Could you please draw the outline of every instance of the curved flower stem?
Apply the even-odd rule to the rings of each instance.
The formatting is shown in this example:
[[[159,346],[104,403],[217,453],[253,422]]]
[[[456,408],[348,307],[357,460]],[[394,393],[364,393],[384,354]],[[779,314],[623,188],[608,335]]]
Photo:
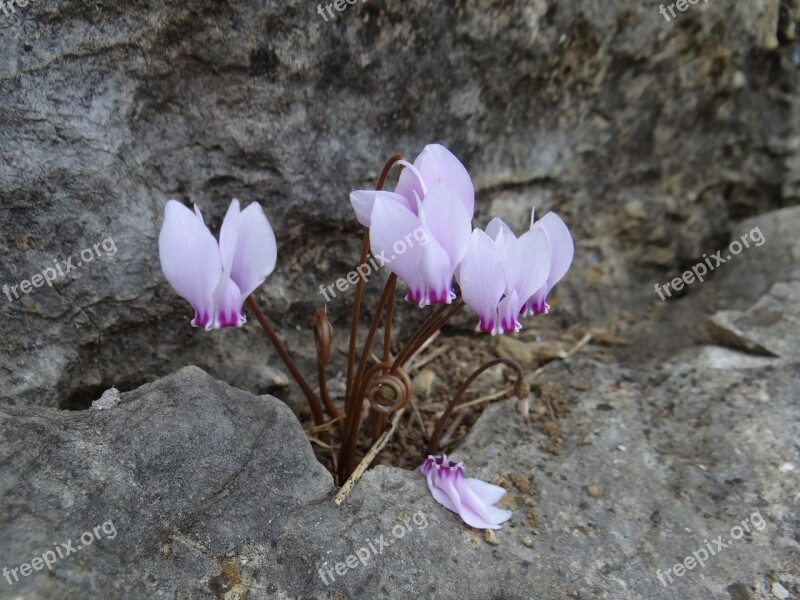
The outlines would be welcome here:
[[[393,304],[393,298],[396,276],[392,275],[388,280],[375,314],[360,361],[359,368],[353,377],[353,370],[355,365],[357,337],[359,318],[365,280],[361,277],[357,283],[352,315],[347,366],[345,402],[345,420],[343,424],[344,437],[341,452],[340,475],[351,469],[345,457],[350,456],[349,462],[352,463],[352,455],[355,449],[354,430],[356,441],[363,397],[357,398],[357,393],[366,363],[367,354],[371,346],[384,305],[389,301],[386,322],[390,323]],[[395,154],[388,159],[381,172],[376,187],[377,192],[382,190],[392,168],[405,157],[401,154]],[[366,228],[363,239],[359,265],[365,264],[369,247],[369,228]],[[384,341],[384,352],[386,354],[391,333],[389,324]],[[385,296],[390,287],[389,296]]]
[[[345,412],[346,416],[344,430],[345,431],[340,456],[339,473],[342,481],[351,473],[363,405],[363,393],[359,394],[363,386],[362,381],[369,356],[369,352],[376,334],[384,308],[390,296],[394,294],[397,276],[393,273],[388,279],[377,305],[367,336],[351,388],[351,393],[346,400]]]
[[[422,345],[464,307],[464,303],[460,301],[453,305],[442,305],[424,321],[407,342],[392,365],[388,372],[393,374],[403,367],[406,361],[412,357]],[[386,415],[375,411],[373,419],[373,427],[372,438],[374,443],[381,434],[386,422]],[[385,339],[383,362],[388,362],[389,358],[387,340]],[[387,308],[387,319],[391,319],[391,312]]]
[[[391,294],[387,302],[386,313],[384,320],[384,337],[382,363],[389,363],[392,327],[393,323],[393,312],[395,301],[395,295]],[[384,429],[386,421],[386,414],[375,411],[373,411],[373,429],[372,438],[373,444],[376,443]]]
[[[504,364],[514,369],[517,374],[517,382],[515,386],[515,392],[519,398],[524,395],[527,399],[529,392],[529,387],[526,380],[521,366],[515,360],[504,358],[499,358],[488,362],[472,373],[456,392],[453,398],[438,421],[427,448],[427,452],[430,456],[436,454],[441,436],[445,426],[452,412],[462,401],[466,392],[471,384],[484,372],[490,368],[498,364]]]
[[[326,368],[329,362],[333,336],[333,331],[328,319],[327,314],[324,309],[319,308],[316,312],[309,324],[314,334],[315,348],[317,357],[319,392],[326,410],[331,417],[333,421],[338,421],[341,430],[342,424],[339,413],[330,396],[328,389],[326,374]]]
[[[339,426],[341,430],[343,427],[342,422],[339,418],[340,414],[332,400],[328,391],[326,374],[324,365],[318,362],[318,376],[320,389],[320,393],[325,409],[332,418],[334,420],[339,420]]]
[[[364,278],[359,278],[356,286],[351,323],[346,380],[345,406],[349,405],[349,400],[352,389],[352,376],[354,368],[360,310],[364,286]],[[359,261],[359,265],[365,264],[370,244],[369,237],[369,228],[365,229]]]
[[[247,306],[252,310],[265,333],[283,362],[303,392],[308,402],[316,425],[321,425],[324,421],[322,406],[319,398],[313,391],[299,370],[291,357],[288,353],[267,319],[256,303],[254,298],[251,294],[246,301]]]
[[[353,308],[349,344],[346,381],[345,404],[349,404],[349,400],[353,382],[352,377],[355,359],[359,318],[364,286],[365,285],[364,278],[359,278],[356,287]],[[388,159],[381,172],[377,183],[376,190],[382,190],[391,169],[396,163],[404,159],[403,154],[395,154]],[[369,228],[365,228],[359,262],[359,266],[365,264],[369,248]]]
[[[460,299],[454,304],[441,306],[433,313],[428,317],[407,342],[396,358],[390,372],[394,373],[397,369],[402,367],[425,342],[445,325],[448,321],[465,307],[465,303]]]

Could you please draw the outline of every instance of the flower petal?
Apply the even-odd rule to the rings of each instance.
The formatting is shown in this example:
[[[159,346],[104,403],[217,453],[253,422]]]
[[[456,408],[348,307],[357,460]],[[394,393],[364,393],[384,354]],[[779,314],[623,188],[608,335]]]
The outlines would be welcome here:
[[[491,239],[496,240],[499,233],[503,231],[505,235],[514,235],[512,231],[509,227],[504,221],[497,217],[494,217],[489,223],[484,230]]]
[[[539,228],[543,229],[547,234],[552,255],[551,269],[547,279],[547,285],[550,290],[567,272],[572,262],[574,254],[574,243],[568,228],[561,218],[556,213],[550,212],[532,225],[532,229]]]
[[[496,332],[497,322],[497,307],[505,289],[505,280],[502,259],[493,240],[482,231],[476,228],[472,234],[467,252],[459,267],[459,283],[463,300],[478,314],[480,320],[476,330],[487,332]]]
[[[512,516],[512,512],[491,506],[506,493],[503,488],[475,479],[464,478],[462,464],[446,460],[446,456],[430,456],[418,469],[425,475],[430,490],[435,499],[449,510],[458,514],[464,522],[473,527],[481,529],[498,529],[500,525]]]
[[[421,308],[430,304],[445,303],[449,304],[456,296],[453,290],[452,283],[455,267],[451,265],[450,259],[447,253],[432,235],[428,232],[428,243],[422,247],[420,265],[420,273],[424,290],[423,297],[418,300],[413,299]]]
[[[374,206],[375,200],[378,196],[393,200],[399,204],[408,208],[414,213],[413,202],[413,196],[408,198],[400,194],[386,191],[366,190],[358,190],[350,193],[350,198],[351,204],[356,214],[358,220],[364,227],[370,227],[372,210]]]
[[[459,514],[466,523],[474,527],[481,529],[500,529],[500,524],[511,518],[512,514],[511,511],[499,509],[484,501],[482,497],[475,493],[472,486],[468,484],[466,479],[457,475],[455,481],[455,486],[459,493],[460,497],[460,509]]]
[[[446,494],[450,501],[453,508],[449,508],[455,512],[460,514],[462,508],[460,495],[456,486],[456,482],[459,470],[458,468],[453,468],[441,467],[435,470],[434,483],[442,493]]]
[[[198,214],[192,211],[176,200],[169,200],[165,208],[165,218],[159,237],[159,253],[162,270],[166,279],[177,293],[193,306],[196,314],[192,322],[193,326],[213,329],[214,311],[213,294],[220,280],[222,272],[222,263],[218,244]]]
[[[395,193],[404,197],[409,203],[413,203],[415,198],[420,198],[424,197],[424,186],[420,179],[419,171],[407,168],[403,168],[398,179],[398,183],[395,189]]]
[[[230,277],[240,290],[243,302],[254,290],[258,288],[273,271],[275,267],[277,258],[277,246],[275,236],[270,224],[260,205],[254,202],[242,211],[238,219],[238,229],[236,237],[232,263],[230,269]],[[226,232],[224,222],[220,234],[220,246],[225,260]]]
[[[459,197],[471,221],[474,214],[474,204],[475,196],[473,184],[467,170],[457,157],[441,144],[431,144],[426,146],[414,162],[426,183],[430,187],[440,180],[447,184]]]
[[[455,191],[444,182],[438,182],[430,187],[427,195],[422,201],[418,209],[421,224],[428,230],[439,243],[449,257],[451,266],[455,268],[465,255],[469,243],[471,228],[471,219]]]
[[[522,262],[521,248],[518,240],[514,234],[509,230],[500,229],[495,239],[495,244],[502,259],[503,263],[503,269],[505,280],[505,294],[510,295],[512,291],[518,288],[521,282]]]
[[[420,227],[418,217],[407,208],[392,200],[381,196],[377,196],[371,216],[370,241],[372,253],[382,261],[386,261],[386,266],[394,273],[405,282],[409,290],[409,295],[413,297],[421,297],[424,293],[420,269],[420,261],[422,249],[419,245],[412,245],[406,244],[405,239],[414,239],[414,232]],[[395,245],[402,241],[405,246],[404,252],[395,255]]]
[[[222,278],[220,284],[215,292],[215,305],[214,328],[237,327],[242,325],[247,321],[242,309],[245,297],[232,279],[225,274]]]
[[[522,303],[516,290],[512,290],[510,294],[505,296],[498,304],[498,318],[497,333],[517,333],[522,327],[519,321],[519,314],[522,308]]]
[[[522,309],[521,314],[526,317],[537,314],[548,314],[550,307],[546,301],[546,297],[549,290],[546,285],[540,289],[540,290],[533,294],[525,304]]]
[[[492,505],[499,501],[507,491],[499,486],[491,484],[475,478],[466,478],[465,482],[480,499],[487,505]]]
[[[444,506],[444,507],[453,512],[458,512],[456,505],[447,493],[438,486],[436,479],[436,469],[426,476],[429,488],[435,500]]]
[[[520,252],[524,266],[520,274],[520,282],[517,288],[520,300],[523,304],[529,300],[533,294],[542,288],[548,280],[551,270],[552,258],[550,246],[547,236],[543,229],[536,228],[529,231],[522,235],[519,239]]]
[[[220,230],[220,235],[219,244],[222,263],[223,271],[230,272],[233,264],[237,241],[239,233],[240,212],[240,204],[238,199],[233,199],[223,220]]]

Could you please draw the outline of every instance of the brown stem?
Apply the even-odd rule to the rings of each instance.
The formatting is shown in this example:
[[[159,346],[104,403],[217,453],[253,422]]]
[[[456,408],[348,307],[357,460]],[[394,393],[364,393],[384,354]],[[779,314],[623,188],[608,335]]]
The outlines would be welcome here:
[[[424,321],[407,342],[390,369],[389,373],[396,373],[415,352],[451,318],[464,307],[464,303],[460,301],[454,305],[442,305]],[[386,415],[377,411],[373,411],[373,430],[372,435],[373,443],[380,437],[386,422]],[[388,336],[384,341],[384,354],[383,361],[387,364],[389,359],[388,344]],[[391,319],[391,311],[387,308],[387,319]]]
[[[323,424],[324,418],[320,400],[311,388],[288,353],[267,319],[256,303],[254,298],[251,294],[246,301],[247,306],[252,310],[265,333],[281,359],[303,392],[308,402],[316,425]]]
[[[338,419],[340,415],[338,410],[332,400],[329,393],[328,389],[325,369],[325,365],[318,363],[318,375],[321,398],[327,412],[334,419]],[[340,419],[339,426],[341,430],[343,427]]]
[[[392,329],[393,319],[393,312],[395,301],[395,296],[392,292],[387,302],[386,313],[384,321],[384,333],[383,354],[382,358],[383,362],[389,362],[390,354],[390,349]]]
[[[395,295],[393,292],[387,301],[386,314],[384,321],[384,337],[382,361],[389,364],[390,358],[390,353],[391,337],[393,321],[393,312],[395,301]],[[386,423],[386,415],[377,411],[373,411],[373,430],[372,439],[374,445],[382,433]]]
[[[356,288],[352,316],[349,343],[346,380],[345,406],[349,405],[349,400],[352,389],[352,376],[354,368],[360,310],[364,286],[364,278],[359,278]],[[364,234],[359,262],[359,266],[366,262],[370,242],[369,237],[369,230],[367,227]]]
[[[382,433],[386,422],[386,414],[375,411],[373,411],[373,420],[372,443],[374,444]]]
[[[427,317],[406,342],[395,359],[395,364],[399,366],[401,360],[407,352],[408,348],[416,344],[420,338],[426,334],[430,328],[451,306],[446,304],[441,304],[436,310]]]
[[[359,278],[356,288],[352,315],[349,346],[346,381],[345,403],[347,406],[352,388],[352,376],[355,359],[359,318],[364,286],[365,285],[364,278]],[[376,189],[378,191],[382,190],[391,169],[396,163],[404,159],[403,154],[395,154],[386,162],[379,176]],[[359,266],[365,264],[369,248],[369,227],[364,232],[359,262]]]
[[[465,307],[465,303],[460,299],[454,304],[441,306],[421,325],[408,341],[395,359],[391,371],[395,373],[397,369],[402,367],[405,363],[427,340],[444,326],[448,321]]]
[[[393,273],[387,281],[378,303],[370,326],[351,389],[351,394],[346,401],[345,412],[346,416],[344,429],[345,433],[340,455],[340,477],[342,481],[351,473],[352,467],[363,405],[362,380],[373,341],[377,331],[384,308],[390,295],[394,293],[397,276]]]
[[[323,403],[327,412],[335,420],[339,417],[339,413],[331,399],[328,389],[326,374],[325,370],[329,362],[333,336],[333,331],[326,314],[325,310],[319,308],[310,322],[310,326],[314,332],[315,347],[317,356],[319,388]],[[341,429],[341,420],[339,426]]]
[[[364,278],[360,278],[357,283],[352,314],[347,366],[345,400],[345,408],[349,408],[352,402],[351,397],[354,385],[353,374],[353,369],[355,365],[355,358],[360,310],[365,282]],[[390,172],[395,164],[404,159],[403,155],[398,153],[390,157],[385,164],[379,176],[376,187],[376,191],[382,190]],[[369,227],[364,234],[360,256],[359,265],[365,264],[369,248]],[[347,430],[347,422],[343,425]]]
[[[522,368],[516,361],[506,358],[499,358],[488,362],[476,370],[459,388],[443,414],[437,422],[435,429],[428,444],[427,451],[428,455],[433,455],[437,452],[441,435],[448,420],[454,409],[461,403],[466,392],[471,384],[485,371],[498,364],[504,364],[512,368],[516,371],[518,379],[515,387],[515,391],[518,396],[524,395],[527,397],[529,390]]]

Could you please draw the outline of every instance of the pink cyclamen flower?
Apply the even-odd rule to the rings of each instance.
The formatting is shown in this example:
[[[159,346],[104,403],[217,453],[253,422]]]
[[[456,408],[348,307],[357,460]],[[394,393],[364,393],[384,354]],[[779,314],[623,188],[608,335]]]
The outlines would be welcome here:
[[[394,192],[367,190],[356,191],[351,194],[351,202],[359,222],[369,228],[372,253],[408,286],[407,300],[423,307],[429,304],[450,303],[455,297],[452,282],[456,268],[466,252],[474,209],[474,188],[468,173],[463,165],[449,150],[438,144],[427,145],[413,165],[401,160],[405,167]]]
[[[241,326],[247,321],[243,313],[243,302],[274,271],[277,255],[277,246],[273,231],[259,204],[253,202],[244,211],[240,211],[239,201],[234,198],[221,225],[219,244],[205,224],[196,204],[193,212],[177,200],[169,200],[165,208],[165,218],[159,237],[159,252],[162,269],[166,279],[178,294],[189,302],[196,311],[190,325],[210,329]]]
[[[371,216],[370,239],[372,253],[383,261],[391,271],[404,281],[408,289],[406,299],[423,307],[429,304],[442,303],[451,303],[455,296],[452,283],[455,270],[467,251],[471,226],[468,214],[456,193],[442,181],[438,181],[428,191],[422,200],[416,199],[416,210],[412,211],[396,202],[380,197],[376,199]]]
[[[350,196],[352,206],[360,223],[366,227],[370,227],[375,200],[380,197],[398,204],[417,214],[417,199],[423,199],[437,182],[443,182],[461,200],[471,222],[474,212],[474,188],[470,177],[466,169],[456,156],[443,146],[438,144],[430,144],[425,147],[412,164],[403,161],[399,162],[406,167],[401,174],[394,192],[370,190],[360,190],[352,192]]]
[[[426,476],[429,488],[435,500],[449,510],[458,514],[466,524],[479,529],[497,529],[513,515],[511,511],[497,508],[493,505],[500,500],[507,490],[474,478],[464,478],[463,464],[448,460],[446,456],[429,456],[418,469]]]
[[[546,232],[551,252],[551,263],[548,277],[544,286],[525,302],[522,311],[522,316],[547,313],[550,308],[546,301],[550,291],[564,276],[570,268],[574,255],[574,242],[567,226],[556,213],[550,212],[546,214],[537,222],[534,218],[534,211],[531,213],[531,230],[540,229]]]
[[[457,277],[463,300],[478,314],[479,320],[476,330],[489,333],[493,335],[520,331],[519,316],[524,306],[547,282],[551,267],[551,251],[546,232],[540,228],[531,229],[518,238],[502,220],[495,218],[488,225],[485,232],[479,229],[473,231],[468,250],[458,269]]]

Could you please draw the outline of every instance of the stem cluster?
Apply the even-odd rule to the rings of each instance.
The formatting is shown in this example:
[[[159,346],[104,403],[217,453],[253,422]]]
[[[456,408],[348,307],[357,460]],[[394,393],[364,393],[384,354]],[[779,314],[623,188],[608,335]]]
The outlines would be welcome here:
[[[404,367],[426,342],[466,305],[459,297],[453,303],[440,305],[416,330],[393,359],[391,355],[392,323],[397,275],[391,274],[378,301],[357,363],[356,354],[359,320],[364,287],[364,278],[359,279],[356,288],[350,331],[343,415],[337,408],[329,394],[325,372],[330,356],[332,332],[324,311],[319,309],[311,321],[316,347],[320,395],[310,387],[252,296],[247,299],[247,305],[253,313],[281,359],[307,399],[316,427],[325,424],[325,413],[339,424],[342,440],[338,455],[332,457],[340,482],[344,482],[353,471],[365,400],[369,400],[373,415],[372,440],[377,441],[385,427],[387,415],[400,410],[411,400],[413,389]],[[431,455],[436,452],[444,427],[452,412],[462,400],[470,384],[489,367],[502,363],[514,367],[518,376],[517,390],[527,390],[520,365],[509,359],[497,359],[482,366],[464,382],[437,423],[427,449]],[[368,368],[368,361],[376,336],[383,323],[383,343],[381,360]],[[388,160],[380,175],[376,189],[382,190],[392,168],[404,158],[396,154]],[[369,246],[369,229],[364,234],[359,265],[366,262]]]

